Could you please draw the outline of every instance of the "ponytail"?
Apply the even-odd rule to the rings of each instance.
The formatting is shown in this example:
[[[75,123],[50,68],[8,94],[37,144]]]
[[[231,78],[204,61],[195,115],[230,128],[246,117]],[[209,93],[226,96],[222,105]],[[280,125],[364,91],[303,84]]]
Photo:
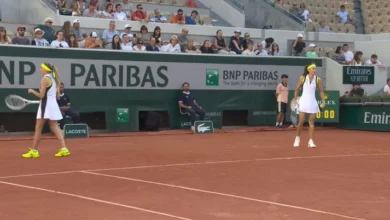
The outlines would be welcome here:
[[[59,93],[60,89],[61,81],[60,76],[58,70],[56,66],[52,65],[52,70],[53,78],[55,79],[57,92]]]

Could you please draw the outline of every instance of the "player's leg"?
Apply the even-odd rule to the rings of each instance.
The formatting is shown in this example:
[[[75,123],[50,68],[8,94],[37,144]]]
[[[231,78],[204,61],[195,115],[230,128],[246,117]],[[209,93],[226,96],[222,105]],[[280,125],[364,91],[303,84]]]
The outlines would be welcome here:
[[[54,120],[50,120],[49,123],[50,128],[53,133],[59,141],[61,146],[60,150],[54,155],[57,157],[61,157],[70,155],[70,153],[68,149],[66,147],[65,143],[64,138],[60,130],[59,130],[57,125],[58,121]]]
[[[300,143],[300,139],[301,131],[302,130],[305,119],[305,113],[303,112],[299,112],[299,121],[297,127],[296,137],[294,143],[294,147],[299,147]]]
[[[40,156],[38,151],[38,147],[41,137],[41,133],[46,120],[44,119],[37,119],[36,122],[34,135],[32,147],[30,148],[29,152],[26,153],[21,156],[24,158],[37,158]]]
[[[281,112],[282,108],[281,110],[282,106],[281,108],[281,102],[277,102],[277,112],[278,112],[276,120],[276,125],[274,126],[279,127],[280,127],[280,123],[282,120],[281,121],[282,115],[282,110]]]
[[[315,120],[316,114],[310,114],[309,117],[309,138],[308,147],[314,148],[317,146],[314,143],[313,138],[315,130]]]
[[[287,112],[287,103],[281,102],[280,116],[279,127],[282,128],[283,126],[283,124],[286,112]]]

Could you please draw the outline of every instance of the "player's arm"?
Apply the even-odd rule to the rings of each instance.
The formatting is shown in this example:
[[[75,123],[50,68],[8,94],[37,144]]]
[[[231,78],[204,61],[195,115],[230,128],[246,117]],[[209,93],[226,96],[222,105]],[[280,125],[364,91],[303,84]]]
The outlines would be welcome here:
[[[41,83],[40,87],[39,92],[35,91],[36,90],[30,89],[29,88],[28,93],[32,94],[41,99],[45,96],[47,88],[50,84],[50,79],[47,77],[43,77],[41,80],[40,85]]]
[[[278,100],[279,95],[281,88],[280,90],[280,85],[278,85],[276,89],[276,94],[275,92],[276,98]]]
[[[295,89],[294,94],[294,100],[296,100],[298,95],[298,93],[302,86],[302,80],[304,80],[304,76],[302,76],[300,77]]]
[[[324,91],[322,83],[322,81],[319,77],[318,87],[319,93],[320,91],[321,102],[322,102],[321,104],[322,106],[325,105],[325,100]]]

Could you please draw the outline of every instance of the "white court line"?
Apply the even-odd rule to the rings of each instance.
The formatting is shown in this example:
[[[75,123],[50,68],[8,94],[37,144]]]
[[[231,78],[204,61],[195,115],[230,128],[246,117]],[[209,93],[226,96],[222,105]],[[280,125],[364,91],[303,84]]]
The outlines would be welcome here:
[[[347,219],[358,220],[365,220],[361,218],[360,218],[343,215],[335,213],[318,210],[303,207],[286,204],[263,200],[229,194],[212,191],[205,190],[193,188],[182,186],[157,182],[149,181],[138,179],[130,178],[119,176],[97,173],[86,171],[82,171],[82,173],[100,176],[130,181],[150,184],[168,187],[172,188],[176,188],[186,190],[197,192],[201,192],[203,193],[216,195],[239,199],[256,202],[268,204],[278,206],[290,208],[307,211],[324,214],[338,217]]]
[[[191,219],[182,217],[169,214],[161,212],[151,210],[123,204],[119,203],[112,202],[104,200],[97,199],[69,193],[58,191],[42,188],[25,185],[8,182],[0,181],[0,184],[8,185],[16,187],[30,189],[40,191],[57,194],[63,195],[67,196],[95,202],[100,203],[131,209],[135,210],[154,214],[162,216],[169,217],[182,220],[193,220]]]
[[[378,156],[390,156],[390,153],[379,153],[377,154],[357,154],[335,155],[309,156],[297,157],[288,157],[266,158],[252,159],[238,160],[216,161],[185,163],[158,165],[133,166],[128,167],[110,168],[95,169],[83,170],[63,171],[55,172],[39,173],[16,175],[8,176],[4,176],[0,177],[0,179],[18,178],[23,177],[46,176],[51,175],[70,174],[85,171],[95,172],[104,171],[128,170],[135,169],[159,168],[169,167],[190,166],[201,165],[220,164],[243,163],[248,162],[269,161],[286,160],[309,159],[333,158],[350,157],[355,157]]]

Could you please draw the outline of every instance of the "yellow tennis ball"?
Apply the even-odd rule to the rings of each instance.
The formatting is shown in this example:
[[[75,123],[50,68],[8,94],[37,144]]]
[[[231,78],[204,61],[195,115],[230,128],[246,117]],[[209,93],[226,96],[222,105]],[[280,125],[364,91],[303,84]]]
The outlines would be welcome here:
[[[324,108],[325,106],[324,102],[323,104],[322,102],[320,105],[321,108]]]

